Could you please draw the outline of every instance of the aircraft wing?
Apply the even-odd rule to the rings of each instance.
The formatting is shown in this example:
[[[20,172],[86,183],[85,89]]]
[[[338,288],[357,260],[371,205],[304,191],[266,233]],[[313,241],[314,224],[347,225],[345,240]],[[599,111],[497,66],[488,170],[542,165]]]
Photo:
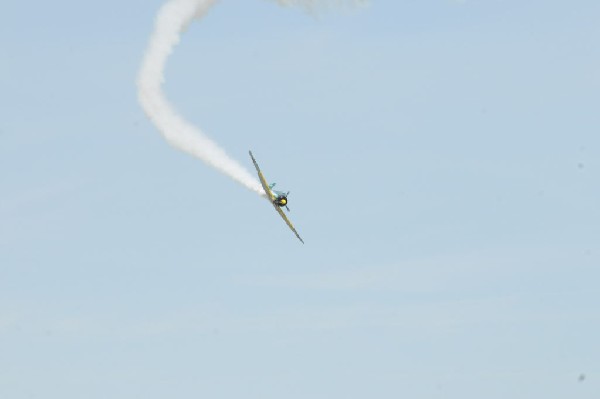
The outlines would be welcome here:
[[[269,200],[272,201],[276,198],[275,197],[273,193],[270,189],[268,183],[266,179],[262,173],[251,151],[248,152],[251,157],[258,174],[261,184],[264,190],[267,197],[271,199]]]
[[[294,233],[299,240],[304,244],[304,242],[302,238],[301,238],[289,219],[280,207],[274,204],[274,206],[277,211],[284,220],[288,226]]]

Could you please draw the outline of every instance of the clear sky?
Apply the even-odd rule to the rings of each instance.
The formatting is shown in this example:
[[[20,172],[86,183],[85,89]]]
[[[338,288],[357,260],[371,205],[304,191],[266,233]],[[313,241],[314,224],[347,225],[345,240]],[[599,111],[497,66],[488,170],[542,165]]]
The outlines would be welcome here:
[[[290,216],[307,244],[301,245],[266,201],[197,160],[168,146],[144,115],[136,99],[135,79],[161,0],[31,2],[3,0],[0,15],[0,398],[80,399],[128,398],[461,398],[599,398],[600,387],[600,3],[596,0],[492,0],[372,1],[370,8],[314,15],[259,0],[221,0],[203,20],[190,26],[168,64],[165,91],[181,113],[219,142],[233,157],[252,169],[247,150],[252,149],[268,178],[290,192]]]

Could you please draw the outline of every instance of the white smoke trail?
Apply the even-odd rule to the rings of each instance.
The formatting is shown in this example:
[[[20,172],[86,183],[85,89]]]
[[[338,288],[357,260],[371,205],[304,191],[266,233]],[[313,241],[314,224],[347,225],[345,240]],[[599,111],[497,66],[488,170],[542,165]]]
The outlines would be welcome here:
[[[222,172],[249,189],[263,196],[264,192],[257,179],[236,161],[230,158],[225,151],[199,129],[188,122],[179,115],[165,98],[162,88],[166,63],[175,46],[179,43],[181,33],[193,19],[202,17],[217,0],[169,0],[158,12],[154,30],[144,57],[137,81],[139,100],[144,111],[158,129],[169,144],[202,160],[211,166]],[[324,5],[337,5],[343,3],[358,4],[364,2],[360,0],[275,0],[283,6],[290,6],[297,5],[312,9],[319,4]]]
[[[323,6],[337,7],[346,6],[354,6],[367,5],[370,0],[274,0],[284,6],[301,6],[305,8],[313,10]]]
[[[215,0],[169,0],[159,11],[156,19],[155,28],[146,51],[138,78],[138,97],[144,111],[158,129],[169,144],[204,161],[209,165],[229,176],[247,188],[263,196],[264,191],[256,178],[237,162],[229,157],[226,152],[200,130],[182,118],[174,109],[166,99],[161,87],[164,80],[164,71],[166,63],[173,49],[179,42],[181,33],[192,20],[204,15]]]

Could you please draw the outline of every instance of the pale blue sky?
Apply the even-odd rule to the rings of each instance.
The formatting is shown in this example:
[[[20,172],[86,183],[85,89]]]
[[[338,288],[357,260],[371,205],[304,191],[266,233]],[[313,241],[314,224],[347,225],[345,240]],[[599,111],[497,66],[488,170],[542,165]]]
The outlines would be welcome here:
[[[136,100],[135,79],[161,0],[28,2],[5,0],[0,8],[0,382],[0,398],[369,398],[597,398],[600,393],[600,186],[600,4],[597,0],[553,1],[375,1],[366,9],[309,16],[298,9],[283,9],[268,1],[222,0],[205,19],[191,26],[168,64],[165,91],[184,116],[202,128],[250,170],[249,148],[253,150],[267,177],[290,191],[291,218],[307,244],[302,246],[266,202],[199,161],[168,146],[146,118]]]

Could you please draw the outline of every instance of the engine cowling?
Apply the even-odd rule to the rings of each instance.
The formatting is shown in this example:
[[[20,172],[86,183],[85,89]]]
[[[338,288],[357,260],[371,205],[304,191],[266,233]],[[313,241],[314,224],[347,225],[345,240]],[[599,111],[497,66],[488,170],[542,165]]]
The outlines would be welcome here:
[[[287,197],[283,196],[282,196],[275,198],[274,202],[277,206],[282,207],[286,206],[288,201],[287,202]]]

